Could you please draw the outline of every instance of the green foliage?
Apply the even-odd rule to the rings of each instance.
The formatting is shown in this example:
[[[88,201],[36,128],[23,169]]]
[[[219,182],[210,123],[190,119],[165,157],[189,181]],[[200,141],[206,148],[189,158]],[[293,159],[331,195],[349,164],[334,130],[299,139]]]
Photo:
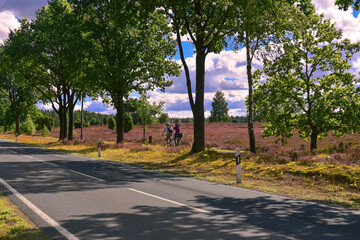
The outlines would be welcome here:
[[[167,122],[170,122],[170,119],[168,113],[161,113],[158,120],[160,124],[163,124]]]
[[[40,130],[41,135],[42,137],[46,137],[50,136],[50,132],[48,128],[45,126],[44,127],[44,128]]]
[[[230,122],[231,120],[228,114],[229,109],[228,106],[227,108],[228,104],[225,100],[224,93],[220,91],[217,91],[214,98],[213,99],[212,105],[211,116],[209,117],[209,121],[212,122]]]
[[[131,115],[129,113],[125,112],[124,115],[124,132],[128,132],[132,130],[134,126],[133,120]]]
[[[292,135],[293,128],[299,130],[300,137],[311,139],[310,149],[317,149],[316,141],[331,131],[338,136],[359,130],[360,123],[359,104],[359,95],[355,86],[359,83],[359,79],[347,71],[351,67],[348,62],[355,52],[359,50],[359,44],[353,44],[348,40],[339,41],[342,36],[341,30],[337,30],[330,20],[325,20],[322,15],[307,16],[297,11],[296,21],[292,22],[292,33],[288,32],[282,39],[283,43],[281,50],[270,55],[264,56],[265,60],[264,73],[268,76],[262,80],[257,76],[257,89],[254,95],[257,110],[260,110],[262,117],[266,119],[268,123],[263,135],[279,137],[282,142]]]
[[[144,138],[145,136],[146,125],[154,123],[157,121],[157,116],[159,113],[160,115],[163,110],[163,105],[166,103],[162,102],[156,103],[157,102],[150,103],[148,100],[149,97],[144,94],[142,94],[138,102],[138,109],[143,127],[144,131]]]
[[[51,131],[54,125],[54,118],[53,118],[46,116],[40,116],[36,118],[35,123],[37,127],[36,129],[39,130],[44,130],[45,128],[49,131]]]
[[[354,10],[360,10],[360,0],[337,0],[335,1],[335,5],[336,5],[341,9],[346,10],[344,11],[348,10],[349,7],[352,6]]]
[[[108,122],[108,128],[112,130],[114,130],[116,128],[116,124],[115,119],[111,117]]]
[[[25,122],[22,124],[20,128],[21,132],[26,134],[31,135],[35,134],[36,130],[35,124],[33,122],[29,114],[26,118]]]

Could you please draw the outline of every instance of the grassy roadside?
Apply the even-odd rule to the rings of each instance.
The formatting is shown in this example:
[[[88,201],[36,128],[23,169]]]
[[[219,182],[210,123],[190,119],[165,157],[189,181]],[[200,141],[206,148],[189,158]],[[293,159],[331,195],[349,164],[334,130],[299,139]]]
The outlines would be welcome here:
[[[31,240],[35,239],[40,240],[48,240],[50,239],[28,219],[8,198],[4,197],[0,190],[0,239],[7,240],[7,239],[16,240]]]
[[[157,145],[143,145],[128,143],[121,145],[116,145],[108,141],[102,148],[102,159],[120,162],[139,167],[163,172],[191,177],[270,193],[299,199],[315,201],[326,204],[360,210],[360,167],[325,164],[314,162],[281,162],[261,161],[257,155],[244,154],[242,161],[242,184],[236,184],[236,176],[234,156],[230,154],[222,153],[210,150],[201,153],[193,154],[189,153],[189,149],[185,147],[167,148]],[[97,158],[97,150],[96,145],[63,145],[55,141],[58,139],[24,136],[20,136],[18,141],[67,153]],[[0,138],[11,141],[15,140],[13,136],[0,134]]]

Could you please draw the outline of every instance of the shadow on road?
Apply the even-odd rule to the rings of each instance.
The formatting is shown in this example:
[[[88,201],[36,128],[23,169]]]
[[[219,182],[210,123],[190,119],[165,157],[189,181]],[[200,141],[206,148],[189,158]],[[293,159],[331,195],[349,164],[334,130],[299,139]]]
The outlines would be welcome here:
[[[329,240],[342,239],[356,240],[360,238],[360,216],[347,211],[343,212],[326,207],[296,201],[289,199],[275,200],[271,197],[259,197],[248,200],[233,198],[213,198],[198,196],[196,202],[205,204],[206,209],[212,209],[212,214],[197,214],[186,208],[171,207],[167,208],[144,206],[137,206],[132,209],[134,213],[112,213],[93,215],[72,216],[79,219],[62,223],[65,227],[74,228],[76,235],[94,239],[185,239],[249,239],[253,240],[276,239],[325,239]]]

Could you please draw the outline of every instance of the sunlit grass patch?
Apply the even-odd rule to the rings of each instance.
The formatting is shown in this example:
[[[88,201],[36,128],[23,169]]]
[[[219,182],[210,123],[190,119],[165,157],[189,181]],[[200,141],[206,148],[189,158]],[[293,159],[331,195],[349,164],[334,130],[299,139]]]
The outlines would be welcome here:
[[[30,240],[36,239],[39,240],[48,240],[49,238],[40,230],[25,217],[16,206],[11,203],[8,199],[4,197],[0,190],[0,239],[7,240],[7,239]]]

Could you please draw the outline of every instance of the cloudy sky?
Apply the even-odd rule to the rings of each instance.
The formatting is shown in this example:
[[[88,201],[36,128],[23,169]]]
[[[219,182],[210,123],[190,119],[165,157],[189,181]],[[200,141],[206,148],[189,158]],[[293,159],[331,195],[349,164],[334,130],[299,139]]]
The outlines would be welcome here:
[[[205,106],[206,110],[206,115],[209,115],[211,108],[211,103],[216,91],[220,90],[224,92],[230,111],[230,115],[245,115],[246,111],[244,102],[247,95],[248,88],[246,74],[246,57],[244,49],[238,52],[224,51],[219,54],[209,54],[206,60]],[[34,18],[36,10],[46,4],[48,0],[0,0],[0,42],[7,37],[9,29],[17,28],[19,25],[17,18]],[[344,38],[348,38],[353,41],[360,41],[360,17],[358,17],[359,12],[353,12],[351,9],[347,12],[338,10],[334,5],[334,0],[312,0],[316,7],[317,12],[324,13],[326,18],[330,18],[335,22],[337,27],[343,29]],[[165,94],[157,91],[150,93],[152,99],[165,101],[165,112],[174,117],[190,117],[192,116],[188,100],[184,73],[180,77],[174,78],[174,85],[168,88]],[[84,108],[89,111],[107,113],[115,113],[112,107],[103,105],[101,99],[94,101],[87,99]],[[186,49],[186,55],[191,77],[195,82],[195,57],[193,53],[191,44],[184,42]],[[352,67],[351,71],[359,76],[360,66],[360,52],[352,59]],[[253,69],[261,68],[261,62],[254,61]],[[50,109],[50,106],[44,106],[40,104],[38,107]],[[176,60],[180,61],[177,55]]]

